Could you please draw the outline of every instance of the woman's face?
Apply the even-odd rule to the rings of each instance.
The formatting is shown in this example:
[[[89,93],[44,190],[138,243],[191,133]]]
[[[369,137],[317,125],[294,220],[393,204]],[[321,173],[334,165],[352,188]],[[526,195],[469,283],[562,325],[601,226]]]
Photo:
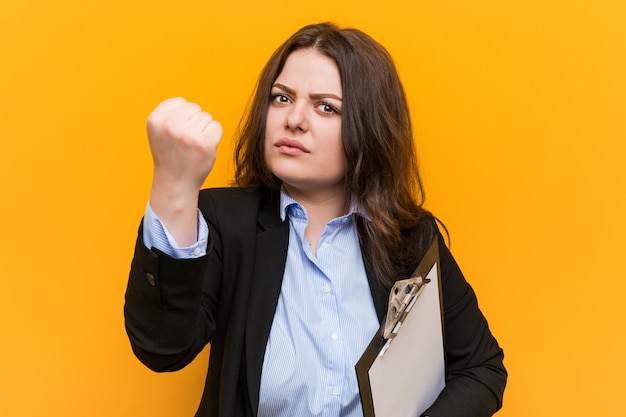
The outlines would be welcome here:
[[[332,59],[312,49],[299,49],[289,55],[281,72],[273,85],[268,109],[265,136],[265,158],[270,171],[282,180],[287,189],[305,193],[320,192],[343,192],[346,161],[342,143],[341,129],[342,88],[338,67]]]

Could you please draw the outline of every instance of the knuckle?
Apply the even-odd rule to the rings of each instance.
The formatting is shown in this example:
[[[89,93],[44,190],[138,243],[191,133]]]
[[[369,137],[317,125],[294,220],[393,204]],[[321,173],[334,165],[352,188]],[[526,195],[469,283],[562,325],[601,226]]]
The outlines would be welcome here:
[[[176,136],[177,132],[177,127],[175,121],[170,118],[168,118],[162,122],[162,130],[167,134],[171,136]]]

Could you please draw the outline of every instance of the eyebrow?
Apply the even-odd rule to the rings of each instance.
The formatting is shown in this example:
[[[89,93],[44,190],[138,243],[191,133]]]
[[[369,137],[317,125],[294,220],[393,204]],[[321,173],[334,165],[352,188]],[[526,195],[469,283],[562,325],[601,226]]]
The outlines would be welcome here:
[[[309,97],[313,99],[333,98],[334,99],[342,102],[342,98],[332,93],[316,93],[314,94],[310,94]],[[284,85],[279,83],[275,83],[272,87],[278,88],[291,95],[296,95],[296,91]]]

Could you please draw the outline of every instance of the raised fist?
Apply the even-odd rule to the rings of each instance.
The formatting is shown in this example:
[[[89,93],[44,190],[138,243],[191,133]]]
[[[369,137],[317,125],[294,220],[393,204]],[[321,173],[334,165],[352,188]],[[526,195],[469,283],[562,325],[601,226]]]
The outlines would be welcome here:
[[[165,181],[171,186],[188,188],[198,191],[212,168],[216,157],[217,147],[222,135],[222,126],[196,104],[188,102],[182,98],[173,98],[164,101],[156,107],[149,117],[147,123],[147,130],[154,163],[155,175],[155,181]]]
[[[197,234],[197,209],[198,193],[214,164],[218,145],[222,135],[222,126],[214,120],[209,113],[203,112],[197,104],[190,103],[181,98],[173,98],[163,101],[150,115],[147,122],[148,137],[154,164],[154,173],[150,199],[150,204],[154,212],[166,226],[179,245],[186,246],[196,241]]]

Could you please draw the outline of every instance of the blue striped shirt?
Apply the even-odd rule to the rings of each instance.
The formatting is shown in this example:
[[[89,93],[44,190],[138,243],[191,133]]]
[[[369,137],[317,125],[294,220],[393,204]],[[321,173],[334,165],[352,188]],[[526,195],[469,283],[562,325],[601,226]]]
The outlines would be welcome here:
[[[144,217],[143,224],[143,233],[142,237],[145,246],[150,249],[155,248],[176,259],[186,259],[197,258],[205,255],[208,241],[208,225],[198,209],[198,237],[196,243],[188,247],[180,248],[174,238],[153,211],[148,203]]]
[[[329,221],[321,235],[315,256],[303,233],[308,223],[306,210],[285,193],[281,193],[281,217],[291,222],[287,260],[281,291],[266,350],[261,379],[258,417],[291,417],[295,416],[352,417],[363,417],[354,367],[379,326],[363,263],[354,220],[356,214],[354,208],[346,215]]]
[[[338,417],[363,417],[354,367],[379,326],[364,267],[354,219],[359,215],[354,205],[348,214],[330,221],[322,232],[315,256],[304,235],[308,221],[305,208],[282,191],[280,209],[281,218],[290,222],[289,244],[285,270],[279,299],[266,349],[261,378],[258,417],[291,417],[295,416]],[[205,255],[209,228],[199,213],[198,242],[187,248],[180,248],[148,205],[144,219],[144,243],[149,247],[154,247],[174,257],[189,258]]]

